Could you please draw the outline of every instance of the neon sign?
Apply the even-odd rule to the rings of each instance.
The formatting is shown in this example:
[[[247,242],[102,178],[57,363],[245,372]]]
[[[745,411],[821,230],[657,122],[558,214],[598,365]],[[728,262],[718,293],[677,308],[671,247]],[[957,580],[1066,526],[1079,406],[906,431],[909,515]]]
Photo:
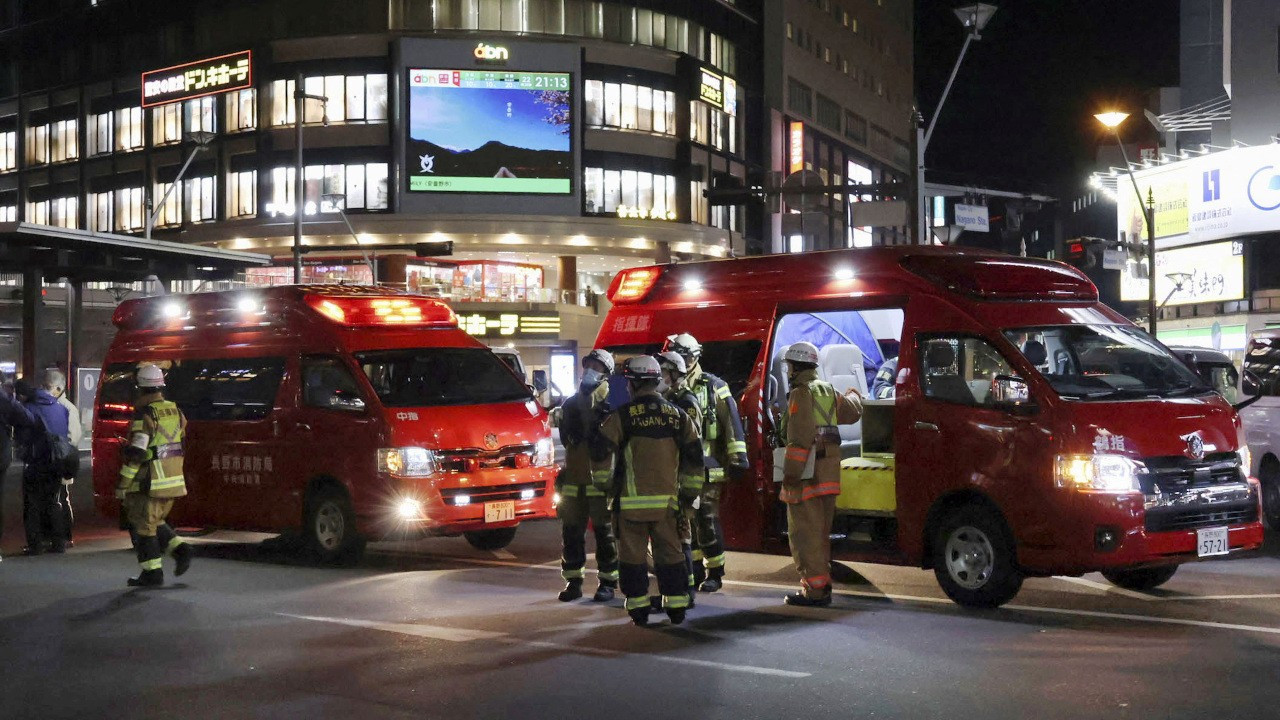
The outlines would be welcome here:
[[[141,77],[142,107],[150,107],[252,87],[251,52],[247,50],[230,54],[143,73]]]

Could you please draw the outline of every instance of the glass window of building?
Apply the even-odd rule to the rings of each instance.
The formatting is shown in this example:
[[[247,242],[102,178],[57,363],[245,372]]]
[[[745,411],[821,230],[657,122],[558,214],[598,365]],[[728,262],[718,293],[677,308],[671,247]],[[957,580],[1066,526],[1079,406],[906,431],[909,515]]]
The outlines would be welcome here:
[[[233,172],[228,175],[228,181],[227,214],[228,218],[253,217],[257,212],[256,200],[257,188],[257,174],[255,169],[241,172]]]
[[[604,87],[604,124],[613,127],[621,127],[621,84],[607,83]]]
[[[710,218],[706,201],[703,194],[707,187],[705,182],[695,180],[690,182],[690,222],[700,224],[708,224]]]
[[[294,212],[294,189],[295,169],[291,167],[278,167],[271,170],[270,194],[264,209],[271,216],[283,215],[292,216]]]
[[[63,162],[79,158],[78,135],[78,119],[69,119],[52,123],[50,142],[50,161],[54,163]]]
[[[868,127],[867,120],[860,115],[849,111],[845,111],[845,119],[844,136],[848,139],[852,140],[862,145],[866,145],[867,141]]]
[[[635,85],[625,83],[621,85],[621,125],[623,129],[637,129],[637,89]]]
[[[255,129],[257,125],[257,97],[255,88],[250,88],[227,94],[225,99],[226,129],[229,133]]]
[[[88,219],[89,229],[96,232],[110,232],[114,231],[113,220],[113,207],[114,203],[113,192],[109,191],[101,193],[91,193],[88,197]]]
[[[304,123],[320,123],[327,117],[330,123],[361,122],[381,122],[387,120],[387,77],[384,73],[346,76],[338,75],[305,77],[304,90],[308,94],[326,97],[326,102],[307,100],[304,116]],[[276,126],[294,123],[295,107],[293,96],[295,80],[276,80],[271,83],[271,124]]]
[[[10,204],[8,205],[0,205],[0,222],[17,222],[17,206]]]
[[[172,103],[167,105],[151,108],[152,126],[152,144],[157,145],[171,144],[180,142],[182,133],[182,103]]]
[[[322,199],[323,195],[340,194],[346,196],[346,209],[384,210],[388,208],[389,196],[388,179],[389,173],[387,163],[343,164],[306,166],[304,174],[304,215],[313,215],[319,212],[333,212],[337,210],[335,204]],[[269,215],[293,215],[293,168],[274,168],[272,172],[271,198],[265,209]]]
[[[711,108],[707,105],[699,101],[690,101],[690,141],[705,145],[709,145],[710,129],[710,123],[709,116]]]
[[[143,111],[141,107],[132,107],[118,110],[114,112],[114,130],[115,134],[114,149],[118,151],[129,151],[139,149],[143,146]]]
[[[16,170],[17,165],[16,158],[16,141],[17,135],[16,131],[10,131],[8,132],[0,132],[0,172]]]
[[[26,208],[26,222],[45,225],[49,224],[48,220],[49,214],[49,201],[37,201],[35,202],[28,202]]]
[[[170,227],[180,225],[182,221],[181,208],[181,192],[179,188],[174,188],[174,183],[161,183],[155,183],[153,191],[154,202],[158,204],[163,197],[164,203],[158,206],[159,211],[154,222],[154,227]],[[143,212],[146,213],[145,206]]]
[[[87,119],[86,135],[87,147],[87,157],[111,152],[114,144],[113,125],[113,112],[106,112],[99,114],[89,115]]]
[[[597,80],[587,80],[584,87],[586,121],[588,126],[628,129],[675,135],[674,118],[675,98],[674,92],[629,84],[609,83]]]
[[[185,101],[183,105],[184,120],[184,131],[188,133],[195,132],[216,132],[216,99],[212,96]]]
[[[209,177],[189,178],[184,181],[184,195],[187,217],[190,222],[195,223],[212,221],[216,219],[216,186],[215,177]]]
[[[34,126],[27,129],[26,146],[26,163],[30,165],[47,163],[49,156],[49,125]]]
[[[53,198],[48,202],[49,208],[48,224],[62,228],[75,229],[79,228],[78,212],[79,198],[74,196]]]
[[[809,87],[793,78],[788,78],[788,86],[787,99],[788,109],[796,113],[808,116],[813,115],[813,93]]]
[[[672,176],[634,170],[607,170],[599,168],[585,168],[584,173],[584,209],[587,214],[615,214],[646,219],[675,219],[672,214],[676,207],[675,189],[677,180]]]
[[[817,109],[816,118],[819,124],[838,133],[841,131],[841,117],[842,109],[838,103],[822,94],[818,92],[817,97]]]

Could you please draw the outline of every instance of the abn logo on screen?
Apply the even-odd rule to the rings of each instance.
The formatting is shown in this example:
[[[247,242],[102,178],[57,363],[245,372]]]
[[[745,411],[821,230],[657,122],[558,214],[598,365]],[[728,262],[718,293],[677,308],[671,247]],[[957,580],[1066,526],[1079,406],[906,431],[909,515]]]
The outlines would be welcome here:
[[[493,46],[482,42],[477,45],[473,52],[473,54],[479,64],[505,64],[509,57],[509,53],[507,48],[500,46]]]

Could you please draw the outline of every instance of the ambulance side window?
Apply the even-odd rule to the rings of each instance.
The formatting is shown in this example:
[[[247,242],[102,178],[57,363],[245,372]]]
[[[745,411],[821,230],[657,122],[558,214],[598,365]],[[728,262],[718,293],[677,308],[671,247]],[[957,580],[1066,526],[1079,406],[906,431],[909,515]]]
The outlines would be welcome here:
[[[919,352],[922,360],[921,379],[925,395],[930,398],[946,402],[965,405],[992,406],[991,387],[995,376],[1014,376],[1012,368],[998,350],[984,340],[972,337],[943,337],[921,338]]]
[[[347,367],[338,357],[304,357],[302,363],[303,403],[307,406],[339,411],[360,412],[366,408],[357,382]]]

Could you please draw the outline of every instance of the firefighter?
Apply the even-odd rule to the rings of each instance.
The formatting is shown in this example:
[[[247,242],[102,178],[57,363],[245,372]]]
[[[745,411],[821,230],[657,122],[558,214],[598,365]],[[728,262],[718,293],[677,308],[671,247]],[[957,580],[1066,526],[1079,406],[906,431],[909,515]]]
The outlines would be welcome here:
[[[592,486],[590,442],[609,411],[607,400],[609,389],[607,378],[614,370],[615,362],[610,352],[597,348],[582,358],[583,375],[577,393],[565,400],[551,420],[560,428],[561,441],[565,448],[565,464],[557,478],[557,488],[560,498],[558,513],[562,523],[562,576],[567,583],[557,598],[564,603],[581,598],[586,558],[585,536],[589,520],[595,535],[599,585],[592,599],[596,602],[605,602],[613,599],[618,580],[617,549],[605,494]]]
[[[727,384],[718,377],[703,370],[700,364],[702,346],[691,334],[682,333],[668,337],[664,351],[674,351],[684,358],[688,372],[684,383],[696,398],[701,416],[699,429],[703,447],[706,482],[696,510],[693,526],[695,580],[702,592],[716,592],[721,588],[725,569],[724,538],[720,515],[720,501],[727,467],[741,472],[749,467],[746,452],[745,436],[737,405]]]
[[[657,359],[660,367],[665,388],[662,395],[688,415],[695,429],[701,427],[701,417],[696,398],[685,383],[687,367],[682,356],[674,351],[669,351],[658,354]],[[696,598],[697,582],[695,577],[692,550],[692,525],[700,498],[695,497],[687,500],[681,499],[680,512],[677,519],[687,569],[690,600],[689,607],[694,608]],[[655,611],[661,611],[661,596],[652,596],[651,609]]]
[[[134,587],[155,587],[163,584],[162,551],[176,560],[176,575],[181,576],[189,569],[193,554],[192,548],[180,539],[166,521],[175,499],[186,495],[183,471],[183,445],[187,420],[177,406],[163,397],[164,377],[160,368],[153,364],[143,364],[136,373],[137,398],[115,496],[123,500],[131,537],[141,569],[139,576],[128,580],[128,585]]]
[[[619,514],[618,527],[620,586],[626,598],[625,606],[635,625],[647,626],[650,610],[648,590],[647,553],[651,545],[655,570],[664,608],[673,625],[683,623],[689,602],[685,561],[681,548],[677,519],[680,503],[698,497],[703,481],[701,449],[695,427],[686,414],[657,393],[661,377],[658,363],[652,356],[637,356],[624,363],[623,374],[629,385],[631,400],[608,416],[600,430],[593,458],[593,484],[610,495],[611,507]]]
[[[801,578],[801,591],[784,597],[788,605],[825,606],[831,604],[830,537],[836,498],[840,492],[840,438],[837,425],[855,423],[862,415],[861,399],[855,394],[841,395],[827,382],[817,379],[818,350],[811,342],[797,342],[784,352],[790,387],[787,412],[778,431],[786,449],[780,499],[787,504],[787,517],[792,555]]]

